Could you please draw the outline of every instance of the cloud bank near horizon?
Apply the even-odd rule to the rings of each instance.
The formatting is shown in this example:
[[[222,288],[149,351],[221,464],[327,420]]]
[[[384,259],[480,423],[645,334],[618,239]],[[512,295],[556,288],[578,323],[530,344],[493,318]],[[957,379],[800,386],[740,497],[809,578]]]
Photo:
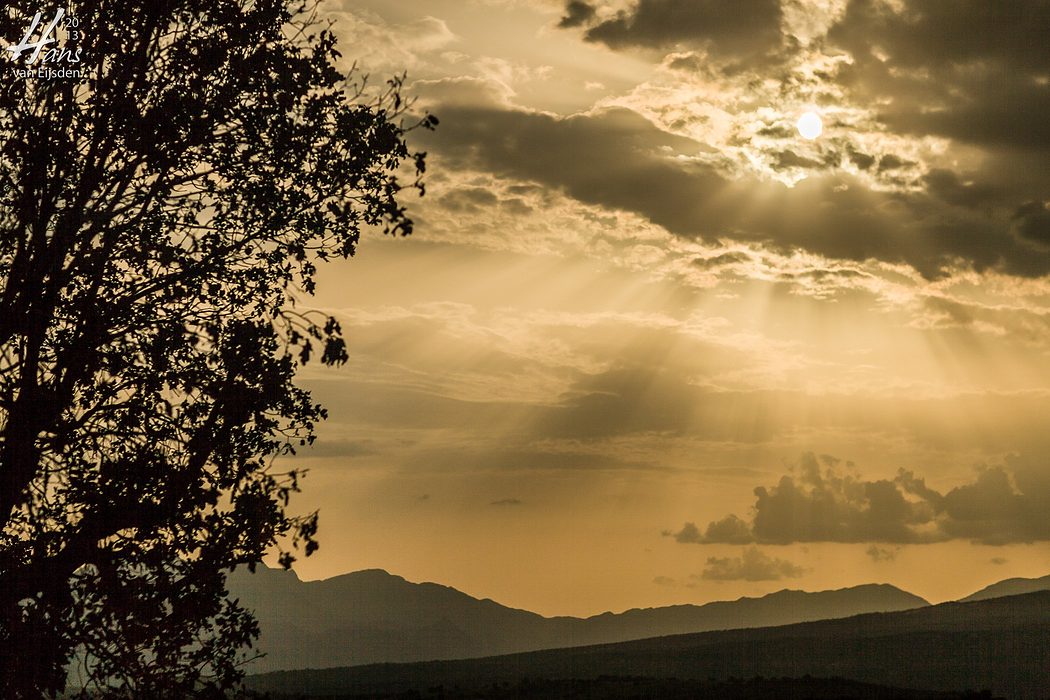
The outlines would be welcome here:
[[[964,539],[990,545],[1050,541],[1050,479],[1043,464],[1015,457],[1005,466],[979,468],[975,480],[942,493],[928,487],[924,479],[902,468],[893,479],[868,480],[856,474],[851,465],[828,455],[804,454],[791,474],[782,476],[776,486],[758,486],[754,491],[756,498],[750,519],[731,514],[711,522],[703,529],[688,521],[676,532],[670,533],[679,544],[784,544],[814,542],[918,544]],[[893,558],[893,551],[869,547],[868,554],[876,561]]]

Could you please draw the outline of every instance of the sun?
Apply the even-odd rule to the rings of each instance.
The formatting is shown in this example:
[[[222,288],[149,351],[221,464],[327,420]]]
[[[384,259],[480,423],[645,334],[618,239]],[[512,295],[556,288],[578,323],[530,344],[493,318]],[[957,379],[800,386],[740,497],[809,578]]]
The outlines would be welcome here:
[[[796,125],[798,131],[803,138],[810,140],[815,139],[821,135],[823,128],[822,121],[819,115],[812,111],[807,111],[800,116]]]

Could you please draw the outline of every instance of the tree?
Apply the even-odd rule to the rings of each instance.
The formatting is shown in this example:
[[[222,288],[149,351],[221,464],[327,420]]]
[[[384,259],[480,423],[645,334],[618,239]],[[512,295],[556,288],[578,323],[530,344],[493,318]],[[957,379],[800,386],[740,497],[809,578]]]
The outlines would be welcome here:
[[[0,93],[0,697],[37,697],[62,690],[71,658],[90,686],[114,696],[159,697],[217,694],[239,681],[247,646],[259,632],[250,614],[226,598],[225,574],[238,564],[255,565],[267,551],[282,546],[281,563],[316,549],[317,515],[293,516],[287,506],[302,474],[292,467],[295,447],[310,443],[325,410],[294,384],[296,369],[316,356],[328,366],[347,360],[338,322],[300,307],[320,260],[353,255],[363,226],[407,236],[413,224],[399,201],[405,189],[421,189],[425,154],[409,151],[405,138],[410,129],[437,125],[433,116],[410,119],[399,78],[373,91],[359,73],[338,71],[335,38],[312,4],[293,0],[97,0],[61,6],[76,23],[32,61],[32,51],[12,52]],[[0,16],[0,37],[23,37],[37,11],[41,35],[59,7],[13,1]],[[17,77],[12,70],[43,66],[73,70],[72,77]]]

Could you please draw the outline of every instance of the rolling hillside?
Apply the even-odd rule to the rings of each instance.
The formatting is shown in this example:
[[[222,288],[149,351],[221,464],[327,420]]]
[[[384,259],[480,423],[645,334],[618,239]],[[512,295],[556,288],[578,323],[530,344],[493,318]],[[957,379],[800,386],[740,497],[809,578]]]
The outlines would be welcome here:
[[[880,613],[776,627],[680,635],[604,645],[549,650],[478,659],[280,672],[251,677],[250,685],[259,690],[306,693],[389,694],[438,687],[463,690],[497,687],[527,679],[597,679],[605,676],[723,681],[733,677],[839,677],[861,682],[935,691],[989,690],[1004,697],[1031,698],[1050,697],[1050,590],[1028,594],[966,603],[950,603],[894,613]]]

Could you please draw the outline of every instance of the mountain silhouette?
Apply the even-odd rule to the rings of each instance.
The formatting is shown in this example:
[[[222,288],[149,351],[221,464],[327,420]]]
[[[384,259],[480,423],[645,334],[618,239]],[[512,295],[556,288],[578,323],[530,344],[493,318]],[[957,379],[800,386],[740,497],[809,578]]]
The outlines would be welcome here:
[[[452,690],[450,697],[471,697],[470,692],[528,681],[616,678],[683,679],[716,683],[743,678],[779,678],[834,677],[901,688],[964,693],[971,690],[986,690],[998,697],[1033,698],[1050,696],[1050,590],[965,603],[954,602],[893,613],[872,613],[846,618],[773,627],[688,634],[602,645],[538,651],[486,658],[277,672],[249,677],[249,686],[257,690],[282,693],[339,694],[379,697],[425,692],[436,687]]]
[[[969,602],[1022,594],[1039,591],[1050,590],[1050,575],[1038,578],[1010,578],[988,586],[960,600],[960,602]]]
[[[365,570],[319,581],[300,581],[294,572],[260,567],[254,575],[239,569],[230,578],[230,594],[255,612],[262,632],[258,647],[267,655],[253,664],[252,671],[307,668],[479,657],[533,650],[590,645],[694,632],[771,626],[854,615],[867,612],[894,611],[929,606],[926,600],[886,584],[872,584],[824,592],[784,590],[761,597],[694,605],[629,610],[618,614],[608,612],[587,618],[544,616],[472,597],[445,585],[411,582],[381,570]]]

